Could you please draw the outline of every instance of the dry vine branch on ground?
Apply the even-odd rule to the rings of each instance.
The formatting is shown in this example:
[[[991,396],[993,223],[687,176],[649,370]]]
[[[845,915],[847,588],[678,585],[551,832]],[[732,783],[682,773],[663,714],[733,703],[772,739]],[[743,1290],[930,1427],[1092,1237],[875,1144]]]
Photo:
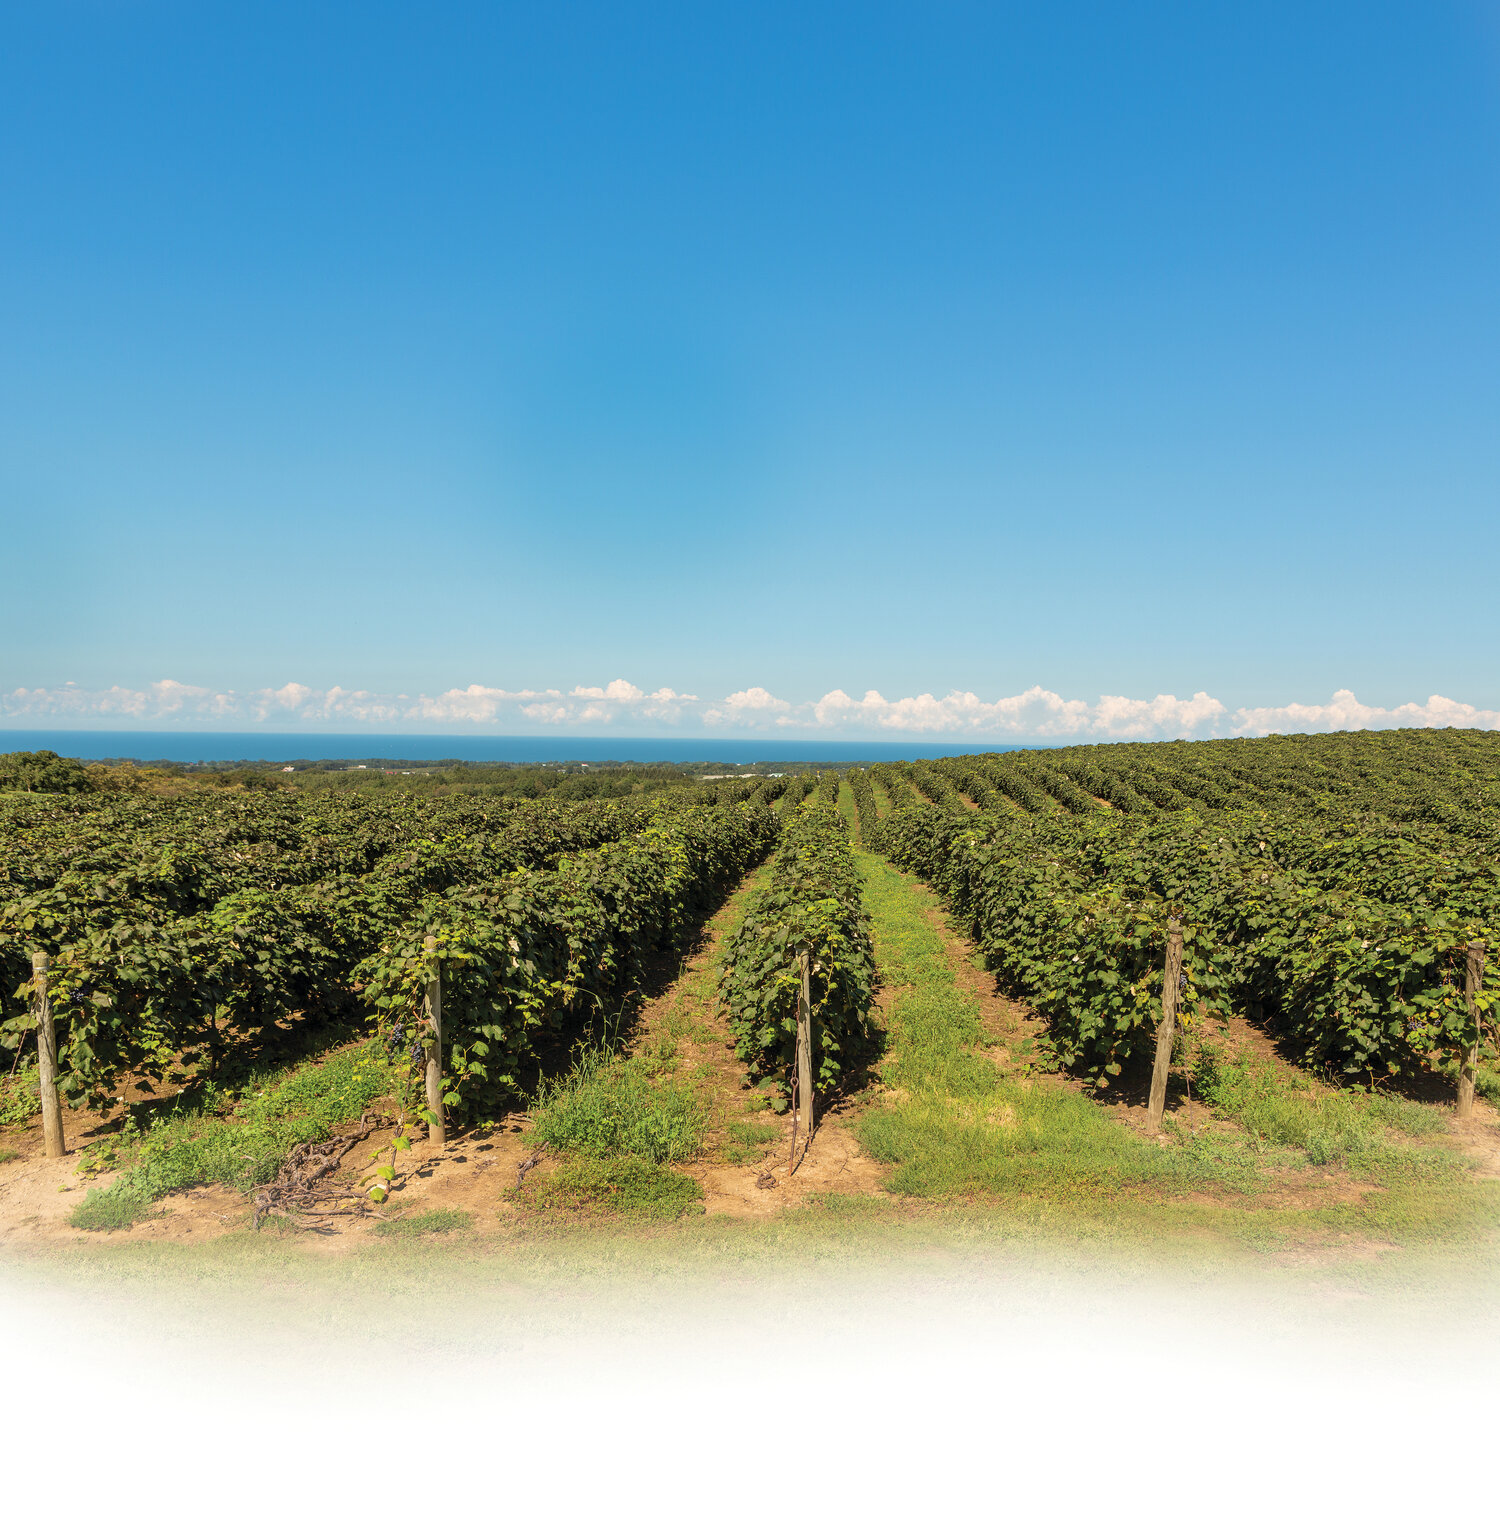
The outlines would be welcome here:
[[[360,1191],[337,1187],[331,1180],[352,1148],[369,1137],[382,1124],[381,1118],[368,1112],[361,1116],[360,1128],[351,1135],[303,1143],[292,1150],[276,1179],[255,1192],[253,1226],[257,1231],[266,1217],[275,1212],[297,1221],[301,1216],[324,1217],[366,1213],[369,1207],[367,1196]]]

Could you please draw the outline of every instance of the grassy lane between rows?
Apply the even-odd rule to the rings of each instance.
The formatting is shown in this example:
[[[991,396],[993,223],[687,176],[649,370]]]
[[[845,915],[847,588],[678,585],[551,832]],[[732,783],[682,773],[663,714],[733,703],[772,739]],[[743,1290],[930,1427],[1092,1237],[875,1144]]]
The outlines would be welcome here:
[[[757,893],[771,880],[768,862],[751,872],[708,924],[716,947],[687,957],[670,991],[647,1005],[627,1037],[580,1050],[567,1074],[543,1086],[530,1110],[533,1139],[559,1160],[515,1198],[528,1213],[663,1221],[702,1212],[702,1188],[680,1169],[703,1162],[745,1165],[762,1161],[781,1129],[767,1118],[774,1101],[766,1084],[743,1093],[743,1068],[725,1052],[724,1031],[714,1020],[726,948]]]
[[[881,980],[893,994],[888,1010],[890,1051],[882,1068],[891,1102],[875,1107],[862,1119],[861,1141],[878,1160],[895,1165],[887,1186],[896,1194],[941,1197],[993,1194],[1053,1197],[1160,1180],[1164,1154],[1114,1123],[1095,1106],[1062,1088],[1007,1077],[993,1058],[976,999],[959,988],[943,941],[929,919],[930,895],[877,856],[862,857]]]
[[[857,808],[853,791],[847,779],[841,779],[837,796],[837,809],[847,824],[851,841],[858,842],[862,841]]]
[[[887,992],[888,1052],[880,1068],[887,1092],[859,1118],[859,1141],[874,1158],[892,1167],[885,1186],[897,1196],[971,1203],[996,1202],[1015,1212],[1064,1227],[1133,1237],[1163,1230],[1214,1235],[1266,1248],[1350,1238],[1473,1240],[1500,1225],[1500,1184],[1475,1180],[1469,1162],[1436,1138],[1425,1106],[1348,1095],[1308,1082],[1295,1094],[1241,1053],[1230,1058],[1210,1045],[1200,1060],[1214,1107],[1195,1129],[1169,1122],[1162,1141],[1144,1136],[1062,1081],[1039,1076],[1004,1037],[986,1028],[977,996],[959,986],[950,952],[934,920],[935,896],[878,856],[859,852],[879,971]]]

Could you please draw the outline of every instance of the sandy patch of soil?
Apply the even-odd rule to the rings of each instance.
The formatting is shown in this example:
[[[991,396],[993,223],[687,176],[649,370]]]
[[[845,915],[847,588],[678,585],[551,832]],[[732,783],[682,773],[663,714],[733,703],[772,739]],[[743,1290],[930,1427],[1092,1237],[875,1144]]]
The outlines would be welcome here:
[[[833,1110],[818,1123],[810,1145],[804,1147],[799,1136],[794,1165],[789,1171],[792,1129],[789,1116],[776,1117],[782,1133],[763,1164],[748,1167],[710,1164],[685,1170],[698,1179],[704,1190],[707,1213],[765,1218],[821,1194],[884,1196],[880,1184],[888,1169],[869,1158],[859,1147],[845,1116]]]

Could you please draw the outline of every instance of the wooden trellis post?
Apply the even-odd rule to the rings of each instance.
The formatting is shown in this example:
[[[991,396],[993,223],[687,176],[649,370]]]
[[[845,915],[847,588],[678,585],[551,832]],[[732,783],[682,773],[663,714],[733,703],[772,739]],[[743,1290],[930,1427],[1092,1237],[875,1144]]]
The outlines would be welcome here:
[[[429,1123],[428,1132],[429,1140],[442,1144],[446,1139],[445,1115],[443,1106],[442,1071],[441,976],[436,967],[426,985],[425,1000],[425,1011],[430,1034],[430,1041],[425,1070],[425,1090],[427,1107],[436,1118],[436,1123]],[[430,934],[425,937],[424,948],[429,956],[437,950],[436,935]]]
[[[1175,1029],[1178,1000],[1184,953],[1183,934],[1180,923],[1174,916],[1168,919],[1166,959],[1162,999],[1162,1015],[1158,1030],[1148,1112],[1148,1129],[1153,1132],[1158,1130],[1163,1116]]]
[[[1482,985],[1486,955],[1486,942],[1474,941],[1467,946],[1465,992],[1469,1016],[1478,1029],[1477,998]],[[1475,1075],[1479,1052],[1479,1041],[1477,1035],[1474,1044],[1461,1058],[1457,1099],[1457,1115],[1463,1119],[1472,1115],[1475,1087]]]
[[[37,1030],[39,1084],[45,1155],[51,1159],[66,1155],[63,1131],[63,1117],[58,1082],[57,1040],[48,987],[50,959],[46,953],[36,952],[32,957],[34,994],[33,1007]]]
[[[800,955],[801,982],[797,1010],[797,1075],[799,1094],[799,1119],[804,1138],[804,1146],[810,1143],[814,1124],[814,1089],[812,1067],[812,1027],[811,960],[810,950],[804,949]]]

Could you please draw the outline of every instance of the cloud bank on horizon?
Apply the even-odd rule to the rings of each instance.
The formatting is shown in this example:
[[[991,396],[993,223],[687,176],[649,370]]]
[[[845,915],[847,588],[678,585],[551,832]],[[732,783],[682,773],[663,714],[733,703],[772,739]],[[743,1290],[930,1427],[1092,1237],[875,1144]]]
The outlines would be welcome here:
[[[559,728],[676,733],[766,732],[1007,740],[1129,740],[1218,737],[1392,727],[1459,727],[1500,730],[1500,713],[1438,695],[1392,707],[1366,706],[1348,689],[1337,690],[1327,703],[1231,708],[1205,692],[1139,698],[1105,695],[1094,701],[1065,697],[1041,687],[989,701],[964,690],[891,699],[872,689],[858,699],[837,688],[814,702],[793,703],[757,685],[713,700],[664,687],[648,692],[624,679],[570,689],[514,690],[476,684],[431,695],[381,694],[339,686],[317,689],[297,682],[242,692],[220,691],[166,679],[143,686],[16,688],[0,695],[0,723],[109,728],[115,724],[202,728],[293,725],[311,731],[323,726],[442,732],[453,727],[492,732],[546,732]]]

